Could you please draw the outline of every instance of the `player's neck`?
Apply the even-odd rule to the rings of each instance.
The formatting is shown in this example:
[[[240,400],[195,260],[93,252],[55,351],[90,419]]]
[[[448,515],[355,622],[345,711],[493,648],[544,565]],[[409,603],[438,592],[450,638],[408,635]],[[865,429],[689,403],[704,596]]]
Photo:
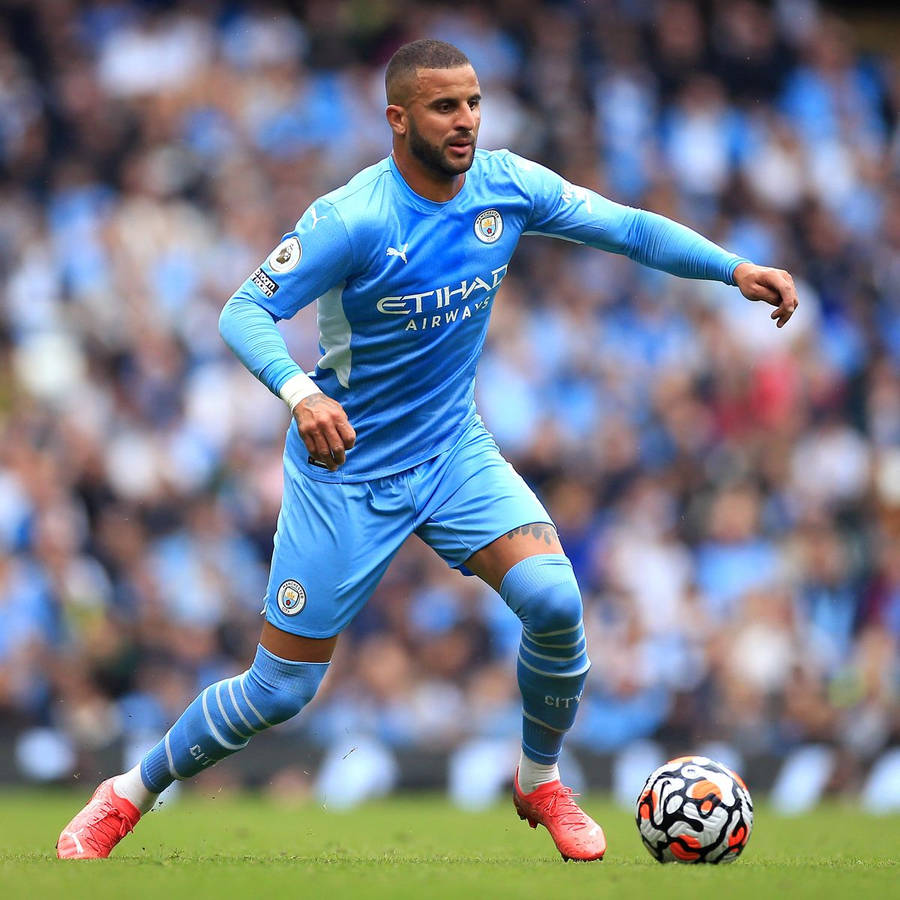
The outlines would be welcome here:
[[[394,148],[392,155],[398,170],[406,183],[415,193],[424,198],[436,202],[447,202],[457,195],[462,188],[466,177],[465,172],[452,176],[441,176],[426,169],[410,155],[399,152]]]

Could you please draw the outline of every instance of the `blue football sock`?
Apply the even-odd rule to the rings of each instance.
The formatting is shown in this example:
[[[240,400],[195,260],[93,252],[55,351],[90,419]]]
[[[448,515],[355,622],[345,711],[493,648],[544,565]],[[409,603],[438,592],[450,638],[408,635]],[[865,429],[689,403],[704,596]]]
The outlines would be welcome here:
[[[190,778],[211,765],[243,748],[254,734],[285,721],[295,715],[312,699],[327,670],[328,663],[295,662],[276,657],[260,645],[250,669],[240,675],[219,682],[205,689],[188,707],[163,738],[144,758],[141,764],[141,778],[149,791],[160,793],[174,781]]]
[[[589,667],[582,617],[582,600],[570,562],[563,555],[541,554],[520,561],[508,571],[500,586],[501,597],[522,620],[523,628],[517,664],[518,682],[523,699],[523,751],[528,758],[543,764],[552,764],[558,761],[565,733],[573,724]]]

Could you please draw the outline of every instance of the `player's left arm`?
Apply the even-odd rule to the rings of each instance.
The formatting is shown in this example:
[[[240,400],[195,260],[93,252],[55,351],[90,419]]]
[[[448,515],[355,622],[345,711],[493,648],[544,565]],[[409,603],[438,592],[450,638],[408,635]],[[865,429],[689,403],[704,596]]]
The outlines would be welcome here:
[[[510,158],[518,169],[515,173],[532,199],[533,210],[524,232],[558,237],[625,255],[643,264],[680,277],[720,281],[737,286],[749,300],[762,300],[776,307],[772,316],[779,328],[786,324],[796,308],[798,301],[792,277],[783,270],[755,265],[752,261],[729,252],[688,227],[655,213],[618,204],[586,188],[570,184],[555,172],[510,154]]]
[[[586,220],[582,225],[592,245],[624,254],[641,263],[681,277],[720,281],[737,287],[747,299],[754,301],[762,300],[776,307],[771,316],[779,329],[787,323],[797,306],[798,300],[792,276],[784,270],[759,265],[726,250],[690,228],[658,214],[617,204],[595,193],[587,192],[590,196],[585,205],[590,207],[590,212],[580,209],[573,210],[571,222],[577,231],[579,218]],[[601,235],[596,233],[598,224],[602,230]]]
[[[747,262],[742,262],[735,269],[733,276],[735,283],[743,295],[751,301],[761,300],[775,307],[770,317],[775,320],[778,328],[783,327],[791,317],[798,304],[797,294],[792,276],[786,270],[760,266]]]

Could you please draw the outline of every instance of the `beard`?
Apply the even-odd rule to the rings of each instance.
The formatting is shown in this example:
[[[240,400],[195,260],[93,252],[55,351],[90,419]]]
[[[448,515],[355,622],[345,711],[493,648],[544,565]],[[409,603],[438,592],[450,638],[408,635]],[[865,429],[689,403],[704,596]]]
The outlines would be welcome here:
[[[472,146],[472,154],[470,158],[454,162],[445,157],[443,150],[439,146],[428,143],[418,130],[413,119],[409,118],[409,149],[412,155],[426,168],[432,172],[444,177],[452,177],[467,171],[471,166],[474,159],[474,142]]]

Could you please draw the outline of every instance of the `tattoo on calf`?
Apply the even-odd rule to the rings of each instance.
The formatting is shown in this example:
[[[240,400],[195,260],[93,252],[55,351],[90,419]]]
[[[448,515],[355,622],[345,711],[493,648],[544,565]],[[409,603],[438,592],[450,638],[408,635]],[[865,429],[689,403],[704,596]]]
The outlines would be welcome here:
[[[546,544],[552,545],[557,536],[555,529],[552,525],[545,523],[532,523],[514,529],[507,533],[506,537],[511,540],[517,535],[531,535],[539,540],[543,539]]]

